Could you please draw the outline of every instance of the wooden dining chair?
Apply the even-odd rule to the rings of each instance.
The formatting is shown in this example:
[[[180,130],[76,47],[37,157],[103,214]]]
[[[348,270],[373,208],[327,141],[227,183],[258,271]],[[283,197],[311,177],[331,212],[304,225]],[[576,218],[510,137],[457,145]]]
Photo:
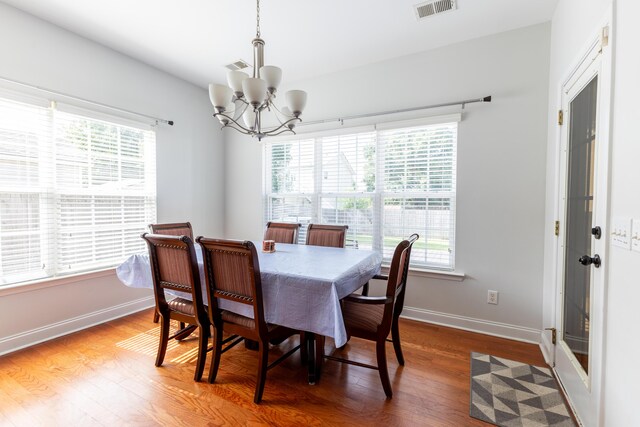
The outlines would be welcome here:
[[[175,236],[179,236],[183,235],[189,237],[193,241],[194,238],[192,228],[190,222],[183,223],[173,223],[149,224],[148,229],[154,234],[170,235]],[[159,319],[159,315],[157,309],[154,311],[153,322],[158,323]],[[181,324],[181,329],[185,328],[184,324]]]
[[[306,241],[307,245],[341,248],[345,248],[346,238],[346,233],[348,229],[348,225],[338,225],[316,224],[310,223],[307,228]],[[320,335],[316,335],[315,338],[316,358],[321,361],[324,345],[324,336]],[[303,332],[302,339],[305,339]]]
[[[331,247],[344,248],[346,240],[346,232],[348,228],[348,225],[337,225],[315,224],[309,224],[307,229],[306,240],[306,244],[309,245]]]
[[[298,235],[301,224],[297,223],[289,223],[267,222],[263,240],[273,240],[277,243],[297,244],[298,240]]]
[[[194,378],[196,382],[201,379],[205,364],[208,341],[210,334],[210,323],[203,300],[199,270],[193,242],[188,236],[172,236],[144,233],[141,237],[147,242],[157,310],[161,318],[160,341],[155,366],[161,366],[165,357],[168,341],[176,336],[169,337],[170,320],[175,319],[182,323],[196,325],[199,331],[199,339],[198,354]],[[170,290],[184,292],[191,295],[191,301],[184,298],[175,298],[168,301],[165,290]]]
[[[259,263],[255,245],[249,241],[223,240],[199,237],[195,240],[200,244],[203,256],[209,303],[209,319],[213,327],[213,359],[211,363],[208,381],[214,383],[219,367],[221,354],[227,351],[245,338],[258,342],[259,358],[256,387],[253,401],[258,404],[262,398],[267,371],[294,353],[300,346],[296,346],[268,366],[269,340],[277,340],[296,333],[291,329],[269,324],[265,320],[263,305],[263,297]],[[248,306],[253,314],[253,318],[243,316],[220,308],[219,302],[223,299]],[[222,337],[224,330],[232,335],[223,341]],[[226,347],[221,346],[228,343]]]
[[[399,243],[394,252],[388,276],[375,276],[374,279],[387,280],[386,296],[366,296],[355,294],[347,296],[343,301],[343,316],[348,336],[360,338],[376,342],[377,367],[332,356],[325,356],[325,358],[372,369],[378,370],[385,393],[389,399],[393,396],[388,373],[386,355],[386,342],[391,331],[392,340],[396,356],[400,365],[404,365],[404,358],[402,352],[399,335],[398,320],[403,308],[412,245],[420,237],[416,234],[412,234],[408,239]]]
[[[344,248],[346,243],[346,232],[348,228],[348,225],[338,225],[316,224],[310,223],[307,228],[306,243],[308,245],[329,247]],[[322,348],[324,345],[324,336],[316,335],[316,348]]]

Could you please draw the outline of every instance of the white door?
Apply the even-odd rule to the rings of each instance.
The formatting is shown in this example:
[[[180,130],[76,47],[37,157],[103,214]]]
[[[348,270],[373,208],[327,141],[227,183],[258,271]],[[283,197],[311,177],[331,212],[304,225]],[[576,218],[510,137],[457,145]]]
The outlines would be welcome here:
[[[562,87],[562,115],[560,154],[559,207],[560,231],[558,241],[558,262],[556,316],[557,341],[555,349],[555,371],[579,420],[586,426],[599,425],[603,330],[603,312],[606,263],[607,192],[610,80],[608,47],[597,41]]]

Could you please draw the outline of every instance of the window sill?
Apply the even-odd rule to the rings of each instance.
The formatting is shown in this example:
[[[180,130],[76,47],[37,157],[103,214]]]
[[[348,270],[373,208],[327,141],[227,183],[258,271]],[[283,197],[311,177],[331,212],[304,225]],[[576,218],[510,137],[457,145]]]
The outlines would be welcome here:
[[[467,277],[463,272],[450,271],[436,270],[416,268],[410,268],[409,273],[410,276],[423,277],[436,279],[453,281],[462,282]],[[389,265],[382,265],[382,272],[387,275],[389,271]]]
[[[15,284],[0,287],[0,297],[43,289],[81,281],[102,277],[111,276],[115,276],[115,268],[110,268],[94,271],[75,274],[67,276],[50,278]]]

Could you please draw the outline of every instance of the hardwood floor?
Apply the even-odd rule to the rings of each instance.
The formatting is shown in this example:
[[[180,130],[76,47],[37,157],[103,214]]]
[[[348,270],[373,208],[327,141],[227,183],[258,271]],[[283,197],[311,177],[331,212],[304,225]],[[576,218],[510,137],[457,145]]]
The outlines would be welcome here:
[[[344,425],[471,426],[488,425],[469,417],[469,375],[471,350],[544,366],[544,361],[538,346],[402,319],[400,328],[406,365],[399,368],[391,343],[387,348],[387,359],[394,392],[393,399],[387,401],[376,371],[330,361],[325,362],[320,382],[313,386],[307,384],[306,370],[298,353],[268,372],[263,401],[259,406],[253,403],[257,364],[257,353],[238,346],[223,354],[216,384],[192,380],[198,340],[192,337],[180,343],[171,341],[163,367],[154,367],[158,338],[158,325],[151,322],[153,311],[148,310],[4,356],[0,358],[0,426],[101,425],[108,426],[199,425]],[[366,363],[375,364],[375,344],[353,338],[339,354]],[[272,350],[270,356],[271,361],[296,344],[298,337],[293,337]],[[333,351],[332,341],[327,339],[326,352]],[[206,378],[211,357],[209,352],[204,378]]]

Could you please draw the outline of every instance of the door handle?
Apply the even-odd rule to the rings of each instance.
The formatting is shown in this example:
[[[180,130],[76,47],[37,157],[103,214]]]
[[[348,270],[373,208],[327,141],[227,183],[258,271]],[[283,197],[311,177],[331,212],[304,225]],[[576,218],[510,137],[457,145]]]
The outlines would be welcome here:
[[[599,268],[601,264],[601,260],[600,256],[597,254],[593,256],[595,257],[591,257],[587,255],[585,255],[581,256],[578,261],[583,265],[587,266],[592,264],[597,268]]]

